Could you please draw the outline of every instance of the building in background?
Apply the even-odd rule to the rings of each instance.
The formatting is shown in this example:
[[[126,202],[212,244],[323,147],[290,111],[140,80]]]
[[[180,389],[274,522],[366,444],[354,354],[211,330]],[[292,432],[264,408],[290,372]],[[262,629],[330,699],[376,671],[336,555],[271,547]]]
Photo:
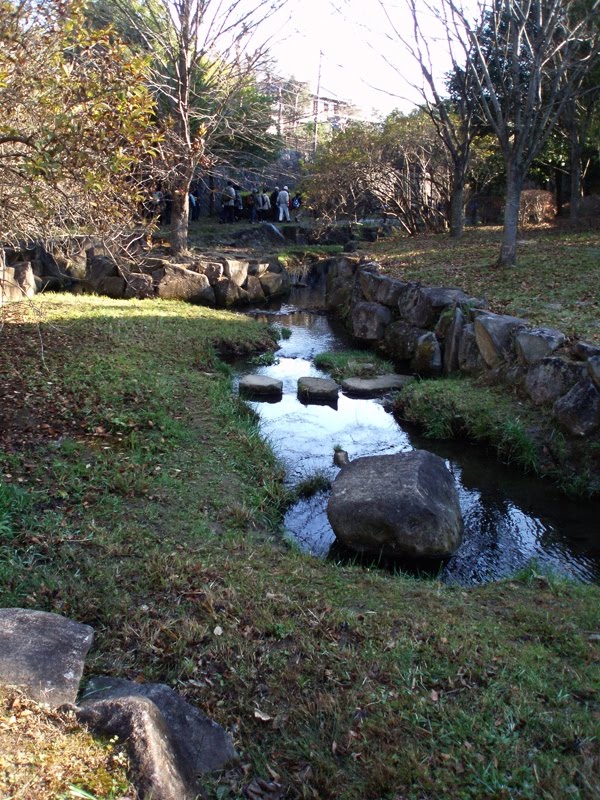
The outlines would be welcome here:
[[[312,152],[316,125],[318,138],[328,138],[334,131],[343,129],[348,121],[361,119],[358,108],[351,103],[338,97],[333,93],[324,91],[317,94],[311,92],[309,83],[290,78],[282,78],[271,74],[264,80],[263,89],[273,100],[273,125],[271,132],[279,135],[288,147],[308,152]]]

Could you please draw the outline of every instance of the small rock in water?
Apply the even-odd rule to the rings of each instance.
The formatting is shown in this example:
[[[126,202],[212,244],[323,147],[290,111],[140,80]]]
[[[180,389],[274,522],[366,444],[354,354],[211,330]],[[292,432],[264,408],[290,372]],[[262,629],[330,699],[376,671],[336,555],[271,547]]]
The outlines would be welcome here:
[[[334,458],[333,460],[335,465],[342,468],[350,463],[348,453],[344,450],[336,450],[334,454]]]

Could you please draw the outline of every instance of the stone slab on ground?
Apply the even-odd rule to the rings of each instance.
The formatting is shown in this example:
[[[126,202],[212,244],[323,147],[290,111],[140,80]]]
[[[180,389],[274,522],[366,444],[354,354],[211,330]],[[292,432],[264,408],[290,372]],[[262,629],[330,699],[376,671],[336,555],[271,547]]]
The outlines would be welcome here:
[[[554,403],[553,412],[555,418],[572,436],[584,437],[596,431],[600,426],[600,393],[590,378],[583,378],[566,394]]]
[[[95,677],[88,683],[81,704],[76,713],[79,721],[88,725],[95,731],[111,736],[116,735],[128,743],[138,789],[143,797],[151,797],[157,800],[191,800],[202,795],[200,776],[222,769],[236,762],[238,757],[229,734],[219,725],[208,718],[165,684],[142,684],[117,678]]]
[[[551,356],[537,361],[529,369],[525,381],[525,388],[530,398],[535,405],[553,402],[564,395],[579,381],[585,378],[587,374],[587,365],[582,362],[573,362],[561,357]]]
[[[401,389],[408,383],[414,380],[413,376],[393,374],[387,374],[369,378],[351,378],[347,379],[342,382],[342,389],[345,393],[359,397],[370,397]]]
[[[588,372],[596,386],[600,389],[600,356],[594,356],[588,359]]]
[[[559,347],[565,343],[566,337],[561,331],[551,328],[536,328],[530,330],[526,329],[517,332],[515,336],[515,342],[517,357],[520,363],[524,365],[531,365],[544,358],[552,355]]]
[[[374,342],[381,340],[384,336],[387,327],[392,320],[392,315],[390,309],[386,306],[372,302],[359,302],[353,307],[351,316],[352,324],[352,333],[354,337],[366,341]]]
[[[21,608],[0,609],[0,683],[4,685],[16,685],[24,687],[26,694],[36,701],[56,708],[66,703],[73,703],[76,699],[83,670],[85,658],[93,640],[93,629],[89,626],[78,623],[56,614]]]
[[[36,291],[35,277],[33,271],[29,262],[18,262],[10,266],[3,266],[0,261],[0,306],[10,302],[18,302],[28,298],[32,298]]]
[[[520,318],[486,312],[476,317],[474,323],[475,337],[481,354],[488,367],[492,368],[497,366],[504,361],[511,359],[514,348],[514,334],[527,327],[527,320]]]

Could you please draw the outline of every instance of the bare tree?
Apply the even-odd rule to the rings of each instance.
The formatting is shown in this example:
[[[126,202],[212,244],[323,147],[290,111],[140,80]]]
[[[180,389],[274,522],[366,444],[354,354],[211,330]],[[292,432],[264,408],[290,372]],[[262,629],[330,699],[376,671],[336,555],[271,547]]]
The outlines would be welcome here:
[[[447,204],[449,200],[452,168],[446,151],[439,139],[429,117],[424,112],[416,112],[408,116],[392,113],[383,124],[369,123],[354,123],[334,135],[332,140],[319,149],[312,165],[315,174],[304,181],[310,205],[322,217],[333,219],[343,216],[354,220],[382,213],[388,221],[394,219],[401,228],[411,235],[423,229],[440,230],[445,226]]]
[[[595,69],[588,73],[583,82],[580,91],[572,96],[565,108],[561,122],[568,135],[569,146],[570,180],[570,193],[569,216],[571,222],[578,222],[582,195],[582,185],[584,174],[583,154],[589,134],[594,122],[598,117],[600,98],[600,62]]]
[[[559,117],[573,97],[587,72],[597,61],[599,50],[597,15],[600,0],[591,0],[584,6],[576,0],[493,0],[489,5],[480,5],[481,15],[477,26],[471,26],[464,10],[452,0],[441,0],[456,23],[456,30],[462,24],[464,49],[484,118],[497,138],[506,168],[506,192],[503,234],[498,266],[514,265],[516,261],[520,197],[525,177],[532,162],[540,152],[555,126]]]
[[[190,184],[199,165],[208,166],[213,159],[215,140],[229,140],[236,148],[253,146],[265,128],[256,121],[259,114],[264,118],[264,101],[254,89],[256,72],[265,62],[269,42],[256,40],[262,25],[283,6],[287,0],[229,0],[141,0],[135,4],[128,0],[104,0],[103,6],[114,6],[151,58],[151,87],[159,105],[164,139],[162,148],[163,180],[172,195],[171,245],[174,253],[180,253],[187,245]]]
[[[417,90],[423,100],[423,107],[430,117],[440,138],[447,149],[453,166],[449,214],[450,232],[451,237],[461,237],[464,225],[465,187],[472,143],[477,131],[474,124],[478,105],[476,96],[472,89],[472,77],[468,66],[470,53],[463,50],[461,36],[462,26],[456,27],[456,19],[445,5],[439,6],[416,0],[406,0],[404,8],[408,10],[412,23],[412,30],[406,31],[390,10],[389,5],[380,0],[380,4],[388,23],[390,32],[388,36],[401,44],[403,48],[403,55],[407,52],[418,66],[423,82],[410,82],[411,87]],[[437,77],[434,61],[439,60],[440,46],[449,58],[451,66],[449,74],[442,78]],[[432,19],[437,21],[444,38],[443,45],[438,41],[432,42],[430,35]],[[386,61],[402,76],[406,72],[386,56]]]

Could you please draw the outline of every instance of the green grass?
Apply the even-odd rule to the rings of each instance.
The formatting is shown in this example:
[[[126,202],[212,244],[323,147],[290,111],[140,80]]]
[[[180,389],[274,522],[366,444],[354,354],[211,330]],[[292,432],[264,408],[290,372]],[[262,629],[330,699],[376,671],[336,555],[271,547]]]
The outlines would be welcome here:
[[[489,386],[484,387],[467,378],[448,378],[434,381],[416,381],[409,384],[397,395],[394,406],[396,411],[402,418],[419,424],[428,438],[442,439],[464,436],[473,440],[492,445],[503,460],[531,471],[539,472],[540,466],[537,444],[531,432],[535,425],[533,410],[505,392]]]
[[[461,288],[476,297],[486,297],[493,311],[527,318],[534,324],[559,328],[569,336],[600,343],[600,299],[597,288],[600,277],[600,231],[578,231],[546,227],[526,228],[519,235],[517,268],[498,269],[493,266],[499,253],[501,228],[468,228],[461,239],[455,240],[446,235],[425,234],[414,237],[394,237],[369,246],[371,253],[382,264],[383,272],[405,280],[418,280],[427,285],[441,285]]]
[[[249,363],[255,366],[271,366],[277,364],[278,360],[273,351],[269,351],[253,357],[249,359]]]
[[[331,487],[331,480],[324,472],[317,472],[306,477],[297,484],[294,489],[295,495],[299,498],[308,498],[320,492],[329,490]]]
[[[417,424],[427,438],[435,439],[464,438],[491,447],[502,462],[551,479],[561,491],[569,495],[587,497],[597,495],[600,490],[597,479],[597,446],[591,441],[575,442],[567,440],[548,415],[544,415],[540,409],[534,409],[516,395],[498,387],[482,384],[465,376],[433,380],[417,380],[405,386],[395,397],[394,409],[399,418]]]
[[[597,640],[599,589],[530,574],[489,586],[462,588],[313,559],[283,544],[277,528],[288,498],[279,465],[259,435],[255,417],[230,393],[231,378],[216,356],[220,348],[253,351],[273,346],[266,328],[247,318],[175,303],[110,301],[87,297],[39,297],[38,301],[46,367],[42,366],[35,319],[28,309],[10,310],[2,334],[11,359],[5,372],[5,395],[21,399],[6,406],[0,469],[11,539],[0,539],[11,555],[1,557],[0,604],[55,611],[94,626],[96,637],[85,672],[167,683],[233,733],[242,767],[206,782],[208,798],[243,798],[254,779],[282,784],[281,796],[325,800],[422,800],[426,798],[591,799],[597,795],[600,758],[598,745],[599,681]],[[93,785],[71,780],[72,784],[105,798]],[[28,497],[15,514],[12,498]],[[51,736],[36,752],[52,745]],[[15,738],[4,749],[18,748]]]
[[[350,377],[368,377],[395,372],[394,367],[392,363],[381,358],[371,351],[361,350],[338,351],[326,352],[315,355],[314,363],[317,368],[330,373],[333,379],[339,382]]]

